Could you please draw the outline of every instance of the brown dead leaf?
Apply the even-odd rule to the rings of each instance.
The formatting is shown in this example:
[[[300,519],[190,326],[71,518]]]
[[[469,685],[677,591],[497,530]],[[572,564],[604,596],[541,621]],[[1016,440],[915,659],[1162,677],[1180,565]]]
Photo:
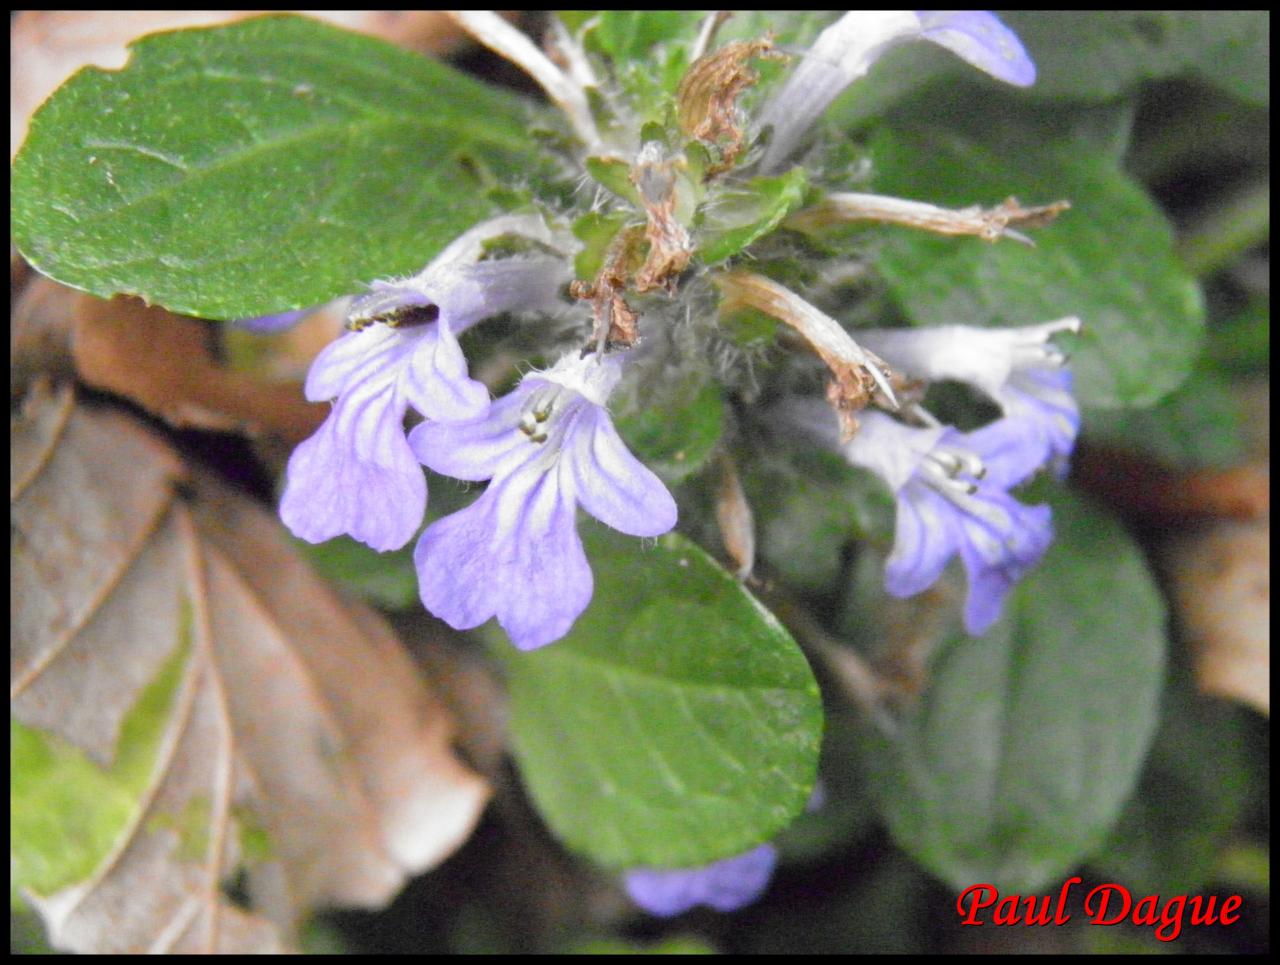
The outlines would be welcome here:
[[[489,793],[486,783],[460,765],[449,748],[452,722],[379,616],[337,596],[311,574],[269,512],[215,480],[186,470],[164,441],[124,414],[78,405],[70,391],[34,390],[12,428],[11,535],[13,622],[11,705],[15,718],[77,744],[99,762],[112,760],[122,721],[163,664],[185,652],[182,679],[168,716],[149,787],[113,851],[87,880],[34,900],[57,947],[84,952],[191,951],[270,951],[288,946],[297,919],[311,907],[330,904],[377,906],[389,901],[407,876],[438,863],[467,837]],[[251,907],[238,909],[222,893],[223,884],[243,870]],[[264,831],[270,851],[249,854],[241,843]],[[201,816],[197,846],[181,830],[193,811]]]
[[[89,64],[109,69],[120,69],[127,60],[127,44],[140,36],[158,31],[218,25],[251,16],[278,11],[21,11],[11,23],[11,158],[24,140],[29,116],[70,74]],[[441,11],[294,11],[352,30],[370,34],[412,49],[435,54],[445,54],[462,42],[465,34]]]
[[[1086,444],[1079,446],[1073,458],[1073,478],[1083,489],[1097,494],[1124,515],[1150,523],[1168,526],[1204,518],[1256,519],[1269,514],[1270,481],[1268,460],[1254,459],[1226,469],[1178,470],[1154,461],[1145,454]]]
[[[752,59],[786,60],[786,56],[776,51],[770,37],[749,41],[734,41],[697,59],[682,78],[677,93],[677,110],[680,127],[685,134],[701,141],[714,151],[716,159],[706,172],[707,178],[732,169],[742,149],[745,135],[738,121],[737,101],[743,92],[759,81],[759,74],[748,65]]]
[[[13,306],[11,317],[11,399],[17,399],[24,395],[29,384],[42,375],[62,382],[74,374],[70,348],[73,310],[80,293],[37,273],[32,273]]]
[[[1244,702],[1269,715],[1270,573],[1270,538],[1268,519],[1245,522],[1221,521],[1197,533],[1179,538],[1163,546],[1161,556],[1167,570],[1180,622],[1194,649],[1198,685],[1202,693]]]
[[[266,382],[219,366],[211,355],[209,333],[204,324],[142,303],[139,299],[120,297],[107,301],[83,294],[73,305],[72,354],[78,374],[88,385],[129,398],[174,426],[226,431],[239,430],[255,436],[270,432],[297,443],[315,431],[328,414],[328,407],[305,402],[300,385]]]

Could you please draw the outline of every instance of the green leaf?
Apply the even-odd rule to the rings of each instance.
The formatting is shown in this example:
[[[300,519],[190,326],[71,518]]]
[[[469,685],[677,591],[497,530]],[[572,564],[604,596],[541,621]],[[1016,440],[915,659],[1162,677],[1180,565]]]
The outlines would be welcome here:
[[[740,252],[761,237],[771,232],[804,201],[808,180],[805,169],[798,166],[780,176],[754,178],[742,187],[717,196],[699,233],[698,254],[707,264],[715,264]]]
[[[362,289],[371,279],[418,271],[451,238],[491,211],[482,190],[495,174],[527,176],[535,161],[528,132],[528,110],[515,95],[491,89],[446,66],[368,37],[292,16],[269,16],[222,27],[157,34],[135,42],[131,61],[119,72],[86,67],[60,88],[37,113],[12,169],[12,226],[16,243],[34,267],[60,281],[98,295],[135,294],[179,312],[218,318],[245,317],[314,304]]]
[[[1043,562],[1011,595],[1004,618],[984,638],[955,637],[944,643],[931,662],[928,689],[906,714],[894,738],[872,735],[869,765],[878,803],[898,843],[919,861],[956,888],[989,881],[1005,892],[1039,889],[1068,871],[1101,844],[1133,789],[1157,722],[1165,654],[1164,605],[1140,552],[1115,521],[1073,497],[1055,503],[1056,542]]]
[[[1104,852],[1092,864],[1106,876],[1102,879],[1122,881],[1140,894],[1185,894],[1200,891],[1210,883],[1223,849],[1248,800],[1265,799],[1265,774],[1255,774],[1248,749],[1257,744],[1249,728],[1251,711],[1192,693],[1188,672],[1187,684],[1174,689],[1139,789],[1130,802]]]
[[[1269,348],[1269,297],[1259,295],[1238,313],[1225,319],[1210,330],[1207,351],[1208,356],[1217,367],[1236,375],[1261,375],[1269,372],[1270,355]]]
[[[677,484],[702,468],[710,457],[723,431],[723,401],[717,384],[696,373],[682,380],[668,381],[653,389],[638,386],[636,390],[647,402],[623,411],[616,421],[617,429],[628,446],[641,461],[670,484]]]
[[[682,39],[692,41],[696,34],[699,22],[707,12],[658,10],[608,10],[600,12],[598,25],[588,33],[588,44],[618,61],[624,62],[651,58],[655,45]]]
[[[887,546],[892,542],[893,504],[889,490],[872,474],[849,465],[841,456],[823,449],[798,450],[787,460],[771,460],[754,466],[745,483],[749,501],[756,510],[760,553],[790,585],[810,592],[831,589],[844,571],[846,547],[856,538],[877,538]]]
[[[695,866],[738,854],[772,837],[803,809],[814,783],[823,716],[817,686],[803,655],[777,620],[698,547],[674,533],[651,545],[596,527],[584,534],[596,581],[593,602],[567,638],[534,652],[518,653],[504,640],[500,645],[509,673],[512,737],[521,773],[539,810],[556,834],[570,847],[611,868]]]
[[[884,246],[876,262],[900,305],[914,323],[924,325],[961,324],[1004,327],[1033,324],[1075,313],[1083,320],[1084,330],[1070,345],[1080,402],[1096,407],[1151,406],[1185,380],[1200,349],[1204,313],[1199,288],[1174,257],[1170,227],[1146,194],[1109,159],[1090,152],[1055,151],[1032,143],[1017,151],[996,152],[962,136],[947,133],[883,129],[873,141],[876,191],[948,205],[994,204],[1013,194],[1029,205],[1067,198],[1073,207],[1050,226],[1035,231],[1035,249],[1008,242],[991,245],[977,239],[938,238],[904,228],[884,229]]]
[[[1169,466],[1226,468],[1241,462],[1247,454],[1242,408],[1235,388],[1230,382],[1207,367],[1199,367],[1185,383],[1155,406],[1148,409],[1088,410],[1082,419],[1087,439],[1124,450],[1141,452]]]
[[[91,760],[85,752],[61,738],[26,726],[11,718],[11,903],[22,888],[46,897],[72,884],[88,879],[108,854],[135,815],[152,775],[172,702],[188,659],[189,648],[185,643],[178,646],[123,720],[115,758],[107,768]]]
[[[582,250],[575,256],[575,273],[577,278],[587,281],[594,279],[603,266],[610,245],[625,225],[629,216],[624,212],[603,212],[591,211],[579,218],[572,224],[572,232],[577,239],[583,242]]]
[[[412,543],[398,550],[380,553],[347,536],[340,536],[318,545],[295,539],[294,545],[320,575],[379,607],[392,611],[409,609],[420,604]]]
[[[1269,13],[1262,11],[1039,11],[1002,15],[1026,45],[1039,70],[1036,84],[1029,90],[1033,97],[1107,99],[1144,80],[1168,77],[1193,71],[1235,95],[1260,104],[1269,101]]]

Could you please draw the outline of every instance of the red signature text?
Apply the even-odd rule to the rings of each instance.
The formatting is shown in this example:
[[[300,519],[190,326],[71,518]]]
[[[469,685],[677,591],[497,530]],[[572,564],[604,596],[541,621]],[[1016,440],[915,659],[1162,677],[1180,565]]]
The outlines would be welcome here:
[[[1159,895],[1147,895],[1135,900],[1131,892],[1121,884],[1107,883],[1093,887],[1084,897],[1084,912],[1091,924],[1108,926],[1130,921],[1135,925],[1152,927],[1156,938],[1167,943],[1180,937],[1185,925],[1230,925],[1238,921],[1242,900],[1238,894],[1227,897],[1175,895],[1162,901]],[[1012,894],[1001,897],[996,887],[990,884],[976,884],[965,889],[957,898],[957,911],[963,925],[1064,925],[1072,918],[1066,907],[1072,888],[1082,884],[1082,878],[1072,877],[1063,884],[1056,894],[1023,896]]]

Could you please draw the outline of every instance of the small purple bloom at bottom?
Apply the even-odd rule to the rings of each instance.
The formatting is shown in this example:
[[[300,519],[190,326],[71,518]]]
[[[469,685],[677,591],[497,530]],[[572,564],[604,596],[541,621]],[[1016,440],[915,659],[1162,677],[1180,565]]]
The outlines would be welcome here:
[[[636,869],[625,874],[624,885],[633,902],[651,914],[663,917],[678,915],[698,905],[705,905],[722,912],[736,911],[758,900],[767,889],[778,859],[777,849],[772,844],[764,844],[743,854],[697,868],[670,870]]]

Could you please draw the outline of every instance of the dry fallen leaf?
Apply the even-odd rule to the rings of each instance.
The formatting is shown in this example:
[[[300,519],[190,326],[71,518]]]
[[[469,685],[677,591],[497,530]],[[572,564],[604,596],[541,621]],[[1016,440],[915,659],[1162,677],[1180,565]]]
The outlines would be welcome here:
[[[47,895],[31,896],[56,947],[83,952],[194,951],[248,952],[286,949],[299,917],[320,904],[381,906],[395,894],[407,876],[438,863],[467,837],[489,793],[488,784],[458,763],[450,748],[451,720],[379,616],[334,594],[301,561],[271,514],[216,480],[185,468],[164,441],[124,413],[77,404],[70,388],[54,392],[37,384],[12,426],[11,497],[12,602],[11,708],[18,721],[66,740],[105,766],[117,753],[121,726],[145,688],[177,660],[181,666],[147,787],[112,850],[89,877]],[[242,872],[248,907],[238,907],[222,890]]]
[[[1170,541],[1161,549],[1180,623],[1194,650],[1198,687],[1202,693],[1243,702],[1269,715],[1270,626],[1269,585],[1270,543],[1269,520],[1243,522],[1221,521],[1202,531]]]
[[[268,436],[292,446],[315,431],[329,412],[328,405],[308,403],[303,396],[301,378],[314,355],[341,330],[336,308],[328,305],[284,335],[243,337],[265,343],[267,350],[259,352],[272,363],[256,365],[253,372],[238,371],[214,358],[214,335],[228,336],[230,326],[215,327],[124,296],[106,301],[77,291],[37,274],[21,293],[12,313],[11,362],[11,396],[20,397],[29,383],[43,373],[62,379],[74,375],[91,387],[125,397],[176,427],[243,432],[253,438]]]
[[[72,305],[72,353],[77,372],[88,385],[129,398],[174,426],[226,431],[239,430],[256,437],[269,432],[295,444],[313,433],[329,413],[329,407],[305,402],[300,384],[267,382],[223,367],[214,360],[205,324],[129,298],[121,296],[107,301],[83,294]]]

